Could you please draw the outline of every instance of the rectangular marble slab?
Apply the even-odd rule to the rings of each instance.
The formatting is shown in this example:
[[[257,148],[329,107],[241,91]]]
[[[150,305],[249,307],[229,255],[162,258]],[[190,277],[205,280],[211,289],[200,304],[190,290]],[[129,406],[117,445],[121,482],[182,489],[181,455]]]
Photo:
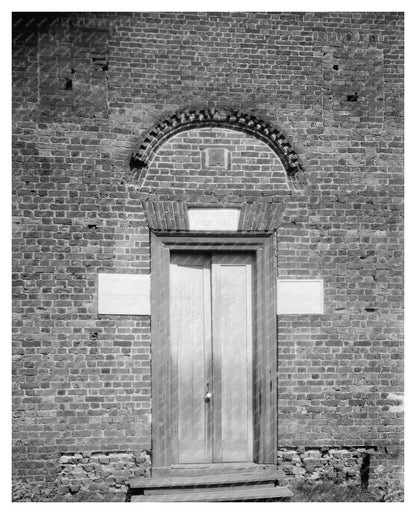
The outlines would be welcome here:
[[[277,279],[277,314],[323,314],[323,295],[324,289],[323,284],[323,280],[319,279]]]
[[[150,315],[150,274],[134,274],[98,273],[98,314],[131,315]]]
[[[188,208],[188,213],[189,231],[236,231],[238,228],[240,213],[240,209],[230,208]]]

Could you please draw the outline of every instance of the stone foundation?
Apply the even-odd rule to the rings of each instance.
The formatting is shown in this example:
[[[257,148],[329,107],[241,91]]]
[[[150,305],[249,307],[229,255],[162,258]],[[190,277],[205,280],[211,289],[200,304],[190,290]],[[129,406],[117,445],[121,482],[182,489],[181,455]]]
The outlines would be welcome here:
[[[57,480],[58,491],[56,500],[71,501],[126,501],[128,486],[131,479],[141,476],[150,476],[150,467],[151,463],[149,454],[144,451],[139,453],[107,452],[99,452],[95,453],[87,452],[62,455],[59,462],[61,470]]]
[[[296,481],[306,481],[312,483],[318,483],[329,480],[337,484],[356,485],[374,492],[384,501],[390,501],[391,496],[398,497],[403,494],[403,456],[394,449],[372,447],[336,448],[323,447],[319,448],[301,448],[296,449],[282,448],[277,452],[277,460],[279,468],[286,473],[286,484]]]
[[[365,467],[366,457],[375,451],[372,449],[361,448],[351,449],[336,449],[323,448],[319,449],[311,449],[307,450],[303,449],[282,449],[278,451],[278,466],[286,473],[288,480],[302,478],[312,480],[320,480],[329,479],[339,482],[344,481],[348,481],[353,484],[361,484],[362,480],[361,476]]]
[[[39,502],[62,501],[85,502],[125,502],[128,498],[128,486],[133,477],[151,477],[151,458],[148,450],[138,452],[90,452],[68,453],[60,455],[58,463],[58,475],[54,483],[38,483],[16,479],[13,483],[13,501]],[[281,448],[277,453],[277,464],[286,475],[286,480],[280,485],[289,485],[301,481],[318,484],[328,480],[336,484],[360,486],[375,493],[381,501],[401,501],[403,497],[403,455],[394,448],[377,447],[331,448],[327,447],[315,448],[297,447],[299,448]]]

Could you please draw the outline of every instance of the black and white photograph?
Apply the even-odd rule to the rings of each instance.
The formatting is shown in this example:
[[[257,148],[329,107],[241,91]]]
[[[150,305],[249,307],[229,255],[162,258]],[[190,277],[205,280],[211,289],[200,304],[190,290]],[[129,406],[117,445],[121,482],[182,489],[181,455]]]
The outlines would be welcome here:
[[[11,474],[7,491],[12,503],[130,503],[226,502],[297,503],[404,503],[404,96],[405,12],[392,2],[385,10],[314,10],[314,1],[301,11],[281,2],[262,11],[255,1],[227,11],[227,3],[181,8],[179,2],[159,11],[140,3],[125,12],[113,1],[113,10],[12,10],[7,13],[11,27],[11,171],[6,159],[3,174],[10,175],[11,229],[12,324],[11,333]]]

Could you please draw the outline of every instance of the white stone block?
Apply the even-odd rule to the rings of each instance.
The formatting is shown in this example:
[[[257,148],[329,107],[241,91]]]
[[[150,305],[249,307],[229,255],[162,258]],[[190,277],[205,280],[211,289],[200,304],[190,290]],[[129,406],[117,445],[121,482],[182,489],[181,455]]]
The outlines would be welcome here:
[[[278,279],[277,284],[277,314],[323,314],[323,292],[324,294],[323,280],[319,279]]]
[[[232,208],[188,208],[188,214],[189,230],[194,231],[237,231],[240,215],[240,209]]]
[[[150,274],[134,274],[98,273],[98,314],[131,315],[150,315]]]

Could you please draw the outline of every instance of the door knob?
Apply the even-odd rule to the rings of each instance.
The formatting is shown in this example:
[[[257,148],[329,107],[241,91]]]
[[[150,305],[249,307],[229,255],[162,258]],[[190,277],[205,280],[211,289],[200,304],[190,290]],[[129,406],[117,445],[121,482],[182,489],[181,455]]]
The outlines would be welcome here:
[[[211,392],[207,392],[205,396],[203,398],[205,402],[209,402],[212,397],[212,396]]]

